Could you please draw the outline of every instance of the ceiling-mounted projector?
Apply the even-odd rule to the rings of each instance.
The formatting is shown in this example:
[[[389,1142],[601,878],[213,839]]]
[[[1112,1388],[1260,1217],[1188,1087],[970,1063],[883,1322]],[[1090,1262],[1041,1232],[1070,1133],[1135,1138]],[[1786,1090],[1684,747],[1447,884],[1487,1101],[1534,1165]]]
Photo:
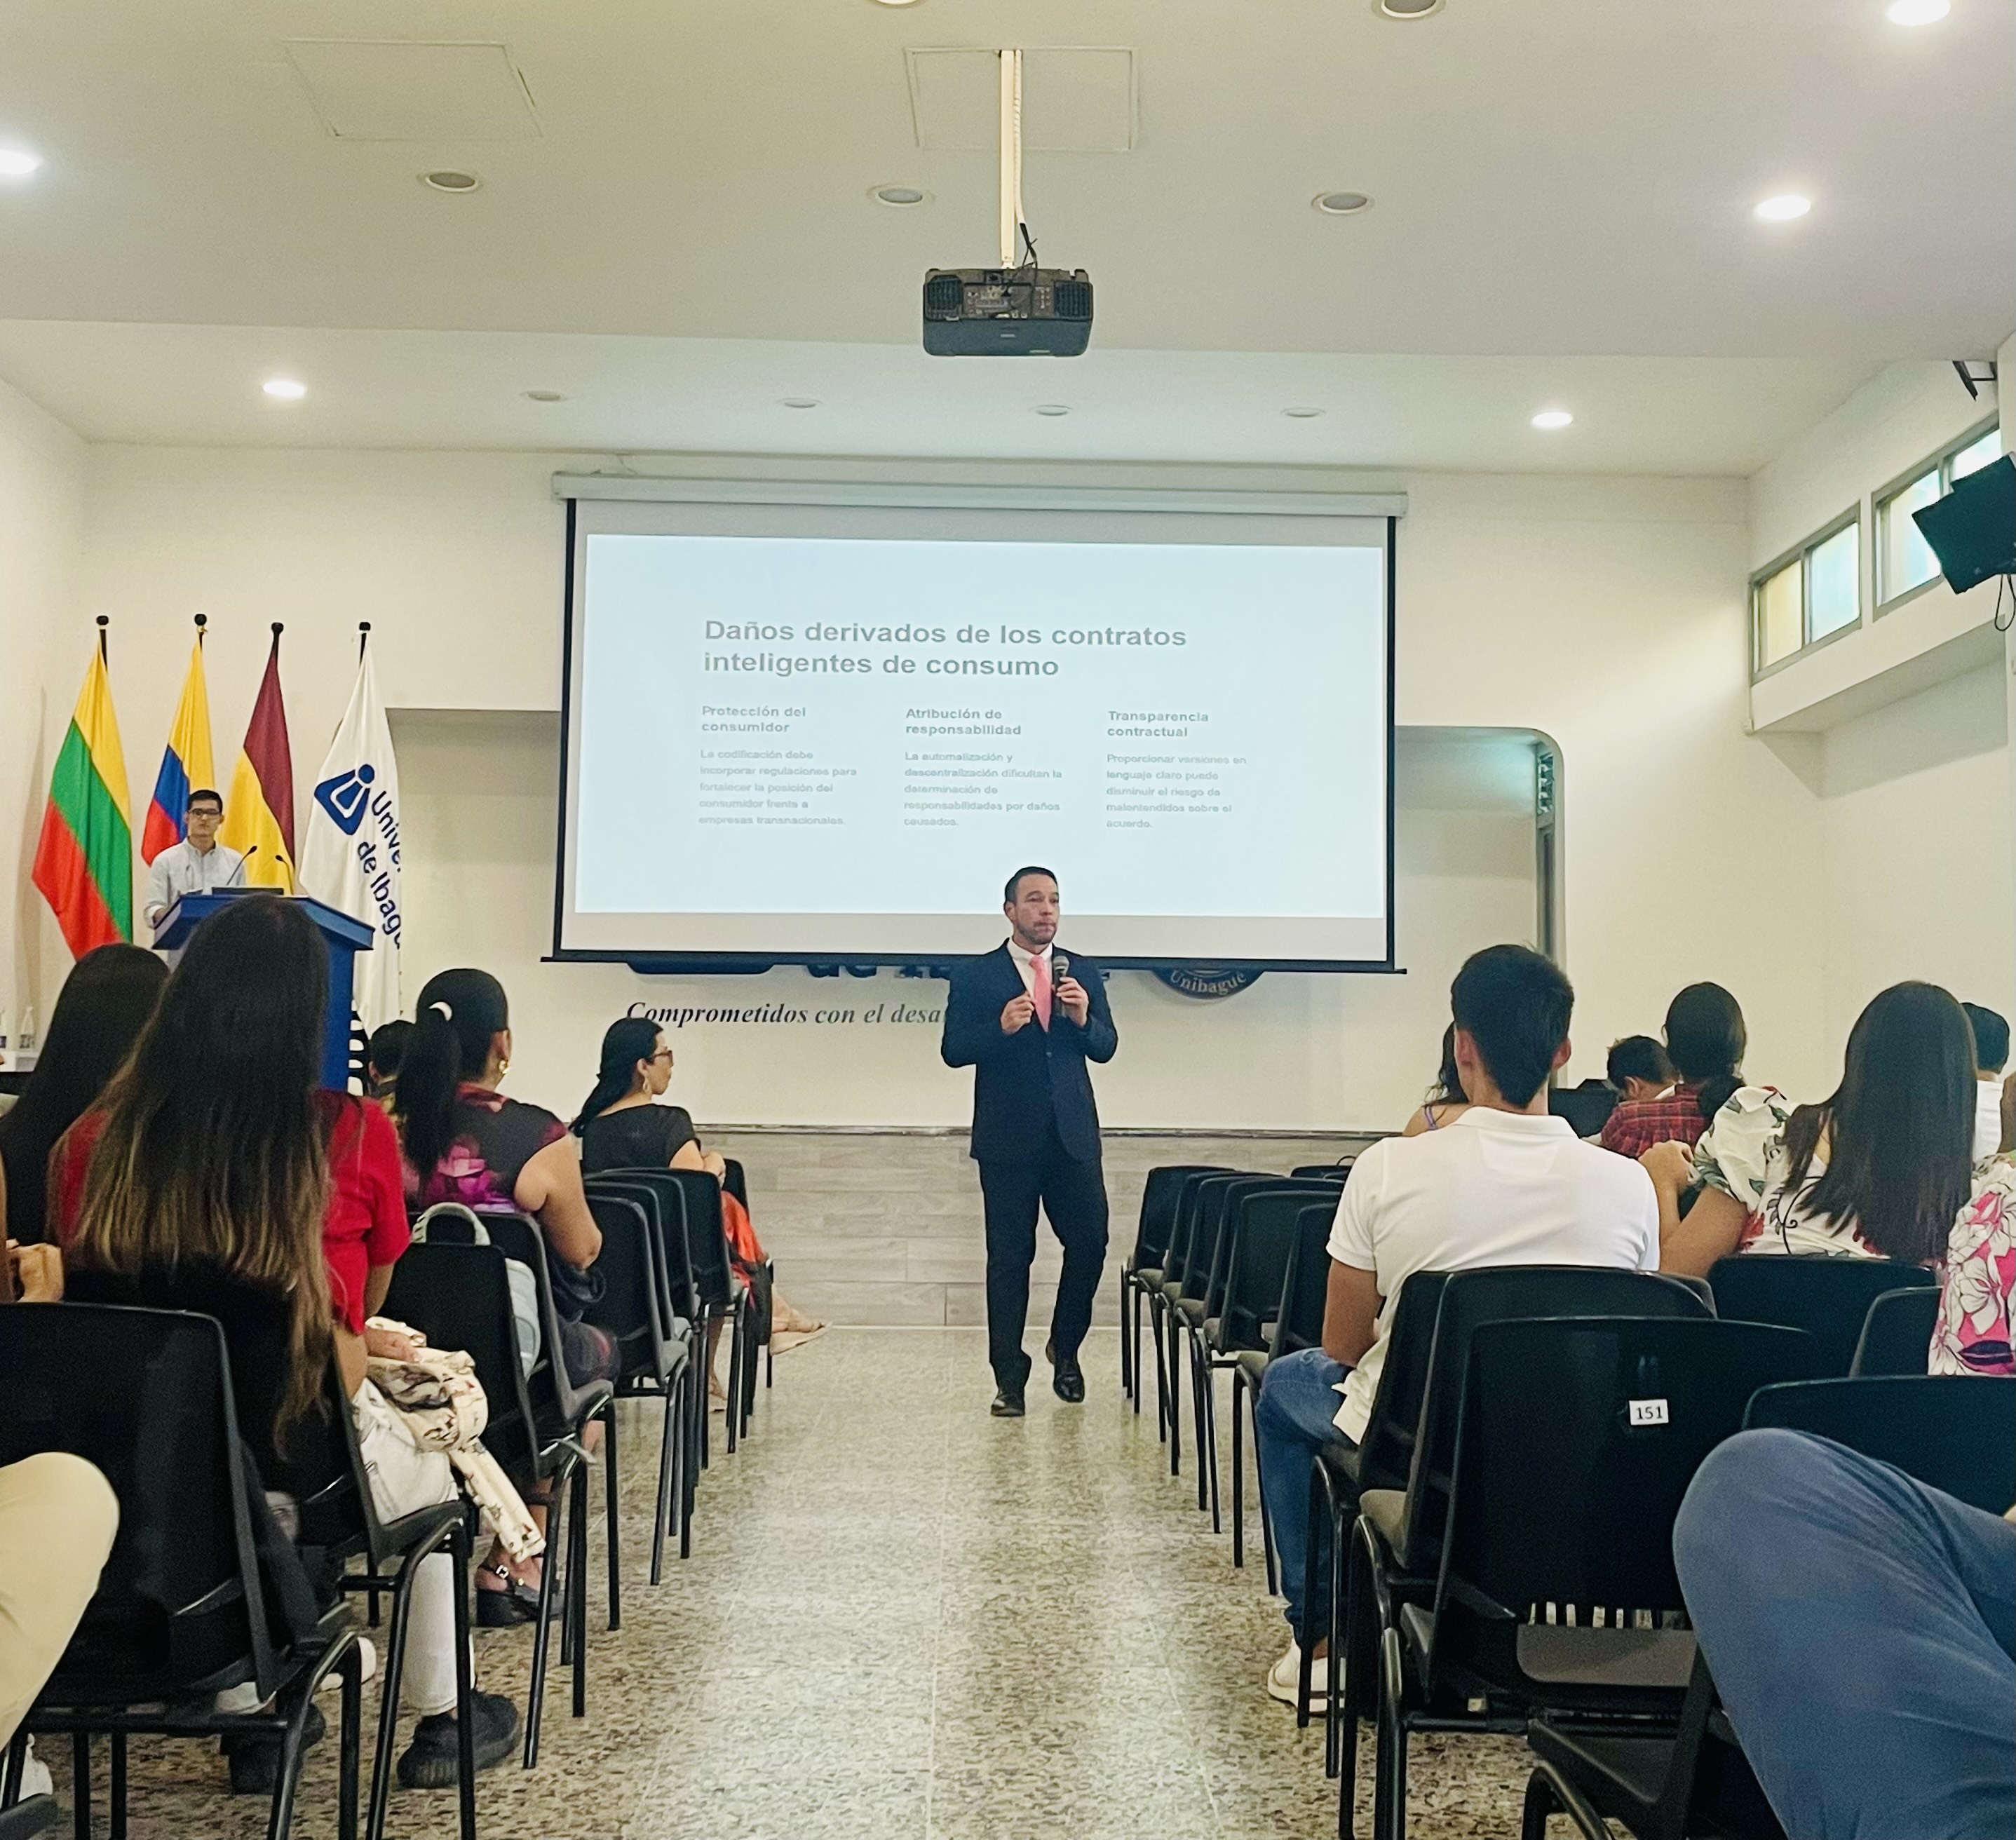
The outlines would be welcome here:
[[[1093,316],[1093,290],[1085,271],[1048,269],[1028,265],[1017,269],[934,269],[927,272],[923,290],[923,344],[927,353],[937,355],[1035,355],[1075,357],[1087,350]]]
[[[1085,271],[1041,268],[1021,210],[1021,52],[1018,49],[1001,51],[999,265],[991,268],[932,268],[925,275],[922,295],[923,349],[933,355],[1081,355],[1087,348],[1093,318],[1093,289]]]

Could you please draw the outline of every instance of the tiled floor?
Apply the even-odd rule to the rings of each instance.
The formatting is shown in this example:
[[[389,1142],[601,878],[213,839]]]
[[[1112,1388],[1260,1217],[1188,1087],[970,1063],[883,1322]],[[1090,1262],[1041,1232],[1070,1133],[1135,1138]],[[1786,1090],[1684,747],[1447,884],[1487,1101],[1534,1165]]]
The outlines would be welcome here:
[[[645,1414],[628,1420],[625,1626],[592,1635],[588,1719],[569,1719],[563,1676],[555,1678],[540,1768],[528,1775],[511,1764],[484,1777],[481,1832],[495,1840],[1187,1840],[1334,1833],[1335,1803],[1322,1777],[1319,1734],[1263,1696],[1259,1681],[1285,1628],[1255,1565],[1241,1574],[1166,1467],[1150,1417],[1128,1415],[1116,1385],[1117,1338],[1101,1330],[1087,1348],[1091,1400],[1074,1410],[1035,1390],[1024,1421],[991,1420],[982,1337],[975,1330],[839,1330],[780,1360],[751,1442],[705,1480],[694,1554],[655,1590],[643,1581],[649,1496]],[[1413,1835],[1438,1840],[1517,1831],[1522,1751],[1510,1740],[1417,1740],[1411,1760]],[[222,1763],[200,1745],[136,1745],[134,1835],[239,1840],[264,1831],[264,1805],[224,1796]],[[454,1833],[452,1795],[394,1795],[390,1833],[444,1840]],[[523,1694],[529,1632],[478,1634],[483,1683]],[[295,1833],[323,1840],[333,1831],[330,1743],[314,1756]]]

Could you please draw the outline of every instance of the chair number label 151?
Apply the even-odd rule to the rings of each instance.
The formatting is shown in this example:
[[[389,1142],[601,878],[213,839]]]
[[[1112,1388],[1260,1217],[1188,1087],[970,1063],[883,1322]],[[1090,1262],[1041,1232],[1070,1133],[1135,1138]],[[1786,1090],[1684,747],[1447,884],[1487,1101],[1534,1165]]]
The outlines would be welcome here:
[[[1629,1403],[1629,1424],[1633,1428],[1667,1424],[1669,1421],[1669,1402],[1664,1399],[1632,1399]]]

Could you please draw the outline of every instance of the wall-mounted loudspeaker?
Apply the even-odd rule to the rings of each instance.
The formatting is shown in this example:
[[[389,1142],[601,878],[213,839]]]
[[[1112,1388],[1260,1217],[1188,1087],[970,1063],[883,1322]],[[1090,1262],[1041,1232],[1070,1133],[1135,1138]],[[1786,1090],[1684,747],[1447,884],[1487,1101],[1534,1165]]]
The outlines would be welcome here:
[[[1949,494],[1911,515],[1937,559],[1947,582],[1956,592],[1964,592],[1989,578],[2016,572],[2016,460],[2007,455],[1960,481]]]

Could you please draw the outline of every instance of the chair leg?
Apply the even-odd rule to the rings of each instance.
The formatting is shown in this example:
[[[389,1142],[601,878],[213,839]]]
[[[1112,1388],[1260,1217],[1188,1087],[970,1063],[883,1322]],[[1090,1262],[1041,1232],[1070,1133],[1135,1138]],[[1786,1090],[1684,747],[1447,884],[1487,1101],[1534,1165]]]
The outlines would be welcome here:
[[[388,1809],[408,1638],[411,1592],[416,1577],[410,1556],[402,1561],[391,1594],[391,1621],[383,1665],[380,1719],[367,1813],[367,1840],[381,1840]]]
[[[1197,1338],[1186,1331],[1184,1338],[1187,1353],[1193,1424],[1193,1433],[1196,1447],[1197,1508],[1203,1513],[1209,1505],[1207,1481],[1207,1422],[1209,1415],[1200,1342]]]
[[[306,1747],[304,1742],[307,1719],[314,1700],[312,1680],[308,1691],[304,1691],[282,1738],[282,1748],[269,1813],[268,1840],[286,1840],[290,1832],[293,1810]],[[352,1641],[349,1653],[337,1665],[355,1671],[361,1668],[361,1652]],[[351,1831],[355,1832],[355,1799],[352,1796]]]
[[[1132,1355],[1131,1405],[1134,1416],[1140,1415],[1142,1394],[1142,1324],[1143,1293],[1138,1284],[1129,1287],[1127,1318],[1123,1321],[1123,1341],[1131,1342]]]
[[[128,1840],[127,1733],[116,1730],[110,1734],[110,1840]],[[354,1835],[345,1837],[345,1840],[354,1840]]]
[[[29,1734],[23,1728],[13,1734],[4,1751],[0,1751],[0,1812],[14,1806],[20,1798],[20,1784]]]
[[[1522,1806],[1521,1840],[1546,1840],[1548,1817],[1557,1809],[1566,1813],[1585,1840],[1611,1840],[1611,1831],[1600,1814],[1571,1781],[1550,1763],[1541,1761],[1529,1775]]]
[[[1259,1391],[1257,1386],[1247,1389],[1247,1408],[1251,1417],[1255,1464],[1256,1506],[1261,1529],[1267,1585],[1269,1595],[1281,1595],[1278,1561],[1274,1546],[1266,1500],[1266,1482],[1259,1461],[1257,1414]]]
[[[725,1415],[725,1448],[728,1453],[735,1454],[738,1444],[740,1414],[740,1383],[743,1364],[741,1349],[743,1312],[739,1307],[733,1311],[729,1331],[729,1352]]]
[[[449,1553],[455,1571],[453,1595],[458,1729],[458,1811],[460,1840],[477,1840],[476,1777],[472,1716],[473,1669],[466,1583],[472,1555],[470,1536],[466,1521],[459,1524],[451,1535]],[[369,1840],[380,1840],[375,1833]]]
[[[72,1734],[73,1768],[72,1790],[74,1827],[77,1840],[91,1840],[92,1817],[91,1813],[92,1772],[90,1734],[81,1731]]]
[[[355,1648],[340,1665],[339,1766],[338,1840],[358,1840],[358,1813],[362,1734],[362,1651]]]
[[[686,1418],[682,1434],[686,1444],[681,1466],[680,1506],[680,1554],[682,1559],[691,1556],[692,1529],[702,1457],[702,1439],[704,1429],[704,1381],[698,1366],[689,1363],[686,1376]]]
[[[656,1494],[649,1582],[655,1586],[661,1582],[663,1557],[671,1507],[671,1492],[675,1480],[675,1439],[682,1417],[684,1403],[676,1377],[664,1385],[660,1462]]]
[[[1244,1370],[1235,1367],[1233,1374],[1231,1406],[1231,1514],[1233,1562],[1236,1569],[1244,1565],[1243,1414]]]
[[[565,1531],[570,1478],[564,1471],[553,1480],[560,1485],[551,1486],[546,1545],[542,1569],[538,1609],[526,1717],[523,1767],[528,1770],[536,1766],[551,1639],[551,1612],[555,1576],[561,1567],[562,1536]]]
[[[605,1429],[604,1460],[607,1555],[608,1628],[613,1631],[620,1629],[621,1620],[621,1518],[616,1403],[613,1395],[602,1413]]]
[[[1200,1421],[1202,1449],[1200,1459],[1208,1475],[1212,1530],[1215,1535],[1222,1532],[1220,1479],[1219,1469],[1215,1380],[1208,1351],[1200,1338],[1197,1346],[1201,1398]]]
[[[568,1583],[572,1590],[572,1619],[574,1629],[572,1715],[578,1719],[585,1716],[585,1664],[589,1558],[588,1500],[589,1494],[587,1465],[578,1465],[573,1532],[574,1551],[568,1566]]]
[[[1375,1840],[1405,1840],[1407,1773],[1404,1661],[1401,1637],[1398,1629],[1385,1629],[1381,1644],[1381,1696],[1378,1754],[1376,1777]]]

